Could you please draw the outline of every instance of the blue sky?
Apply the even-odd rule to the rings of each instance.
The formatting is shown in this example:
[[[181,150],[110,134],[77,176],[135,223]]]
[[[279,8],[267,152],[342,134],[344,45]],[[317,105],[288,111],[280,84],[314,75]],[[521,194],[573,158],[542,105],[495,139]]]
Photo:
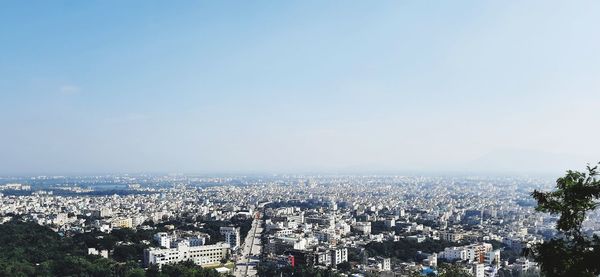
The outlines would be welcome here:
[[[315,171],[331,172],[366,171],[527,171],[554,172],[600,160],[600,77],[600,1],[580,1],[210,1],[7,1],[0,3],[0,174],[47,174],[129,172],[282,172]]]

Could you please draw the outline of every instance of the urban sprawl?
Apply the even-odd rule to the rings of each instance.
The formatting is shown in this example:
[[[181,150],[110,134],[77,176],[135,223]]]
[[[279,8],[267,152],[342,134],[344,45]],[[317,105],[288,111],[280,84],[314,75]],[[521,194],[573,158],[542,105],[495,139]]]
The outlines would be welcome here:
[[[213,268],[223,275],[246,276],[284,275],[297,266],[331,271],[346,276],[435,276],[441,266],[452,266],[478,277],[511,276],[535,276],[539,271],[538,265],[524,253],[524,249],[555,236],[556,216],[536,212],[530,193],[535,189],[550,189],[553,180],[520,177],[451,177],[373,176],[248,176],[242,177],[140,176],[121,176],[0,178],[0,224],[16,219],[43,225],[66,237],[89,233],[99,239],[104,235],[121,230],[150,233],[150,238],[139,241],[117,241],[115,246],[88,245],[87,254],[101,256],[108,259],[124,259],[120,245],[141,244],[139,256],[132,259],[143,267],[156,267],[188,261],[207,268]],[[584,225],[586,233],[599,229],[597,212],[592,212]]]

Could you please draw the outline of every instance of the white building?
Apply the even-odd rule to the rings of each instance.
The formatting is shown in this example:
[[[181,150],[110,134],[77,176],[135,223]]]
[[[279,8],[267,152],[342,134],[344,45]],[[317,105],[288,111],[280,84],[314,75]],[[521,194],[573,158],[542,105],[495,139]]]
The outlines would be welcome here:
[[[485,268],[483,264],[479,263],[474,263],[471,265],[471,269],[474,277],[485,277]]]
[[[187,243],[179,242],[176,248],[169,248],[165,249],[155,248],[146,249],[144,252],[144,261],[146,265],[156,264],[160,267],[165,264],[170,264],[190,260],[196,264],[201,266],[219,264],[224,259],[228,257],[230,246],[226,243],[219,243],[212,245],[194,246],[190,246]]]
[[[497,265],[500,263],[500,250],[498,249],[499,250],[494,250],[486,252],[484,259],[485,264],[490,265],[494,264]]]
[[[448,260],[452,261],[457,260],[466,260],[472,262],[484,263],[488,264],[497,263],[500,259],[500,250],[493,250],[492,245],[488,243],[477,243],[459,247],[455,247],[445,248],[444,251],[439,253],[439,257]]]
[[[171,236],[167,235],[169,234],[165,232],[159,232],[154,235],[154,240],[162,247],[167,248],[171,248]]]
[[[225,238],[225,242],[229,244],[233,250],[237,249],[240,245],[240,228],[238,227],[220,227],[220,232]]]
[[[100,256],[104,258],[108,258],[108,250],[100,250],[100,251],[95,248],[88,248],[88,255],[96,255]]]
[[[391,259],[389,258],[385,258],[379,257],[377,258],[378,264],[378,266],[381,271],[390,271],[391,269]]]
[[[292,229],[283,228],[285,229],[280,229],[274,232],[274,236],[277,237],[284,237],[292,235],[294,232],[294,230]]]
[[[427,258],[422,262],[426,265],[432,267],[437,267],[438,261],[438,257],[437,253],[433,253],[433,254],[427,256]]]
[[[480,243],[478,244],[473,244],[465,246],[464,247],[466,251],[467,249],[467,260],[470,261],[475,261],[481,263],[485,262],[486,253],[492,251],[492,245],[488,243]]]
[[[341,263],[349,261],[348,260],[348,252],[347,248],[336,248],[330,250],[331,259],[331,263],[334,265],[337,265]]]
[[[467,254],[466,255],[466,250],[461,247],[452,247],[448,248],[445,248],[445,250],[439,254],[439,257],[450,261],[459,260],[466,260]]]
[[[341,235],[346,235],[350,233],[351,231],[351,226],[346,223],[342,221],[343,222],[338,222],[335,227],[337,232]]]

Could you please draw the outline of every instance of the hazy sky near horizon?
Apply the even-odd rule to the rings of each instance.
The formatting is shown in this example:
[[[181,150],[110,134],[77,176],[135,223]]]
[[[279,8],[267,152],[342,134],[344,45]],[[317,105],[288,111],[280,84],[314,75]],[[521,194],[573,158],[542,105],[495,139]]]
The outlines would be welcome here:
[[[2,1],[0,5],[0,174],[47,174],[117,172],[253,172],[404,170],[442,171],[467,170],[556,172],[566,166],[580,167],[600,159],[600,1],[130,1]]]

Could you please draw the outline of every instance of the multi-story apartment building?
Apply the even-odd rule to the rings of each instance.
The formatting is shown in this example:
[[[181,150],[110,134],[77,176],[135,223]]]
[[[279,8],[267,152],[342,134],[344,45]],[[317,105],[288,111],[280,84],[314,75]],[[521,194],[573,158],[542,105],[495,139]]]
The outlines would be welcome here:
[[[471,270],[473,277],[485,277],[485,268],[483,264],[475,262],[474,261],[471,265]]]
[[[501,257],[500,254],[500,250],[498,249],[499,250],[494,250],[486,252],[484,259],[484,263],[490,265],[498,265],[500,262]]]
[[[466,251],[464,248],[460,247],[451,247],[449,248],[445,248],[445,250],[439,254],[439,257],[450,261],[459,260],[466,260]]]
[[[333,265],[337,265],[341,263],[349,261],[348,260],[348,249],[346,248],[335,248],[329,250],[329,253],[331,257],[331,264]]]
[[[171,246],[171,237],[168,233],[164,232],[158,232],[160,233],[156,233],[153,238],[160,246],[166,248],[170,248]]]
[[[240,245],[241,243],[240,236],[240,228],[238,227],[220,227],[220,232],[225,238],[225,242],[229,244],[233,250],[237,249]]]
[[[111,225],[112,228],[132,228],[133,226],[132,222],[132,218],[118,218],[113,221]]]
[[[492,250],[492,245],[488,243],[483,243],[479,244],[473,244],[463,247],[466,251],[466,259],[470,261],[475,261],[481,263],[485,262],[485,257],[486,253]]]
[[[488,243],[479,243],[475,244],[471,244],[466,246],[458,247],[450,247],[439,253],[439,257],[452,261],[457,260],[465,260],[470,262],[483,263],[490,265],[493,264],[497,264],[500,260],[500,250],[493,250],[492,245]]]

